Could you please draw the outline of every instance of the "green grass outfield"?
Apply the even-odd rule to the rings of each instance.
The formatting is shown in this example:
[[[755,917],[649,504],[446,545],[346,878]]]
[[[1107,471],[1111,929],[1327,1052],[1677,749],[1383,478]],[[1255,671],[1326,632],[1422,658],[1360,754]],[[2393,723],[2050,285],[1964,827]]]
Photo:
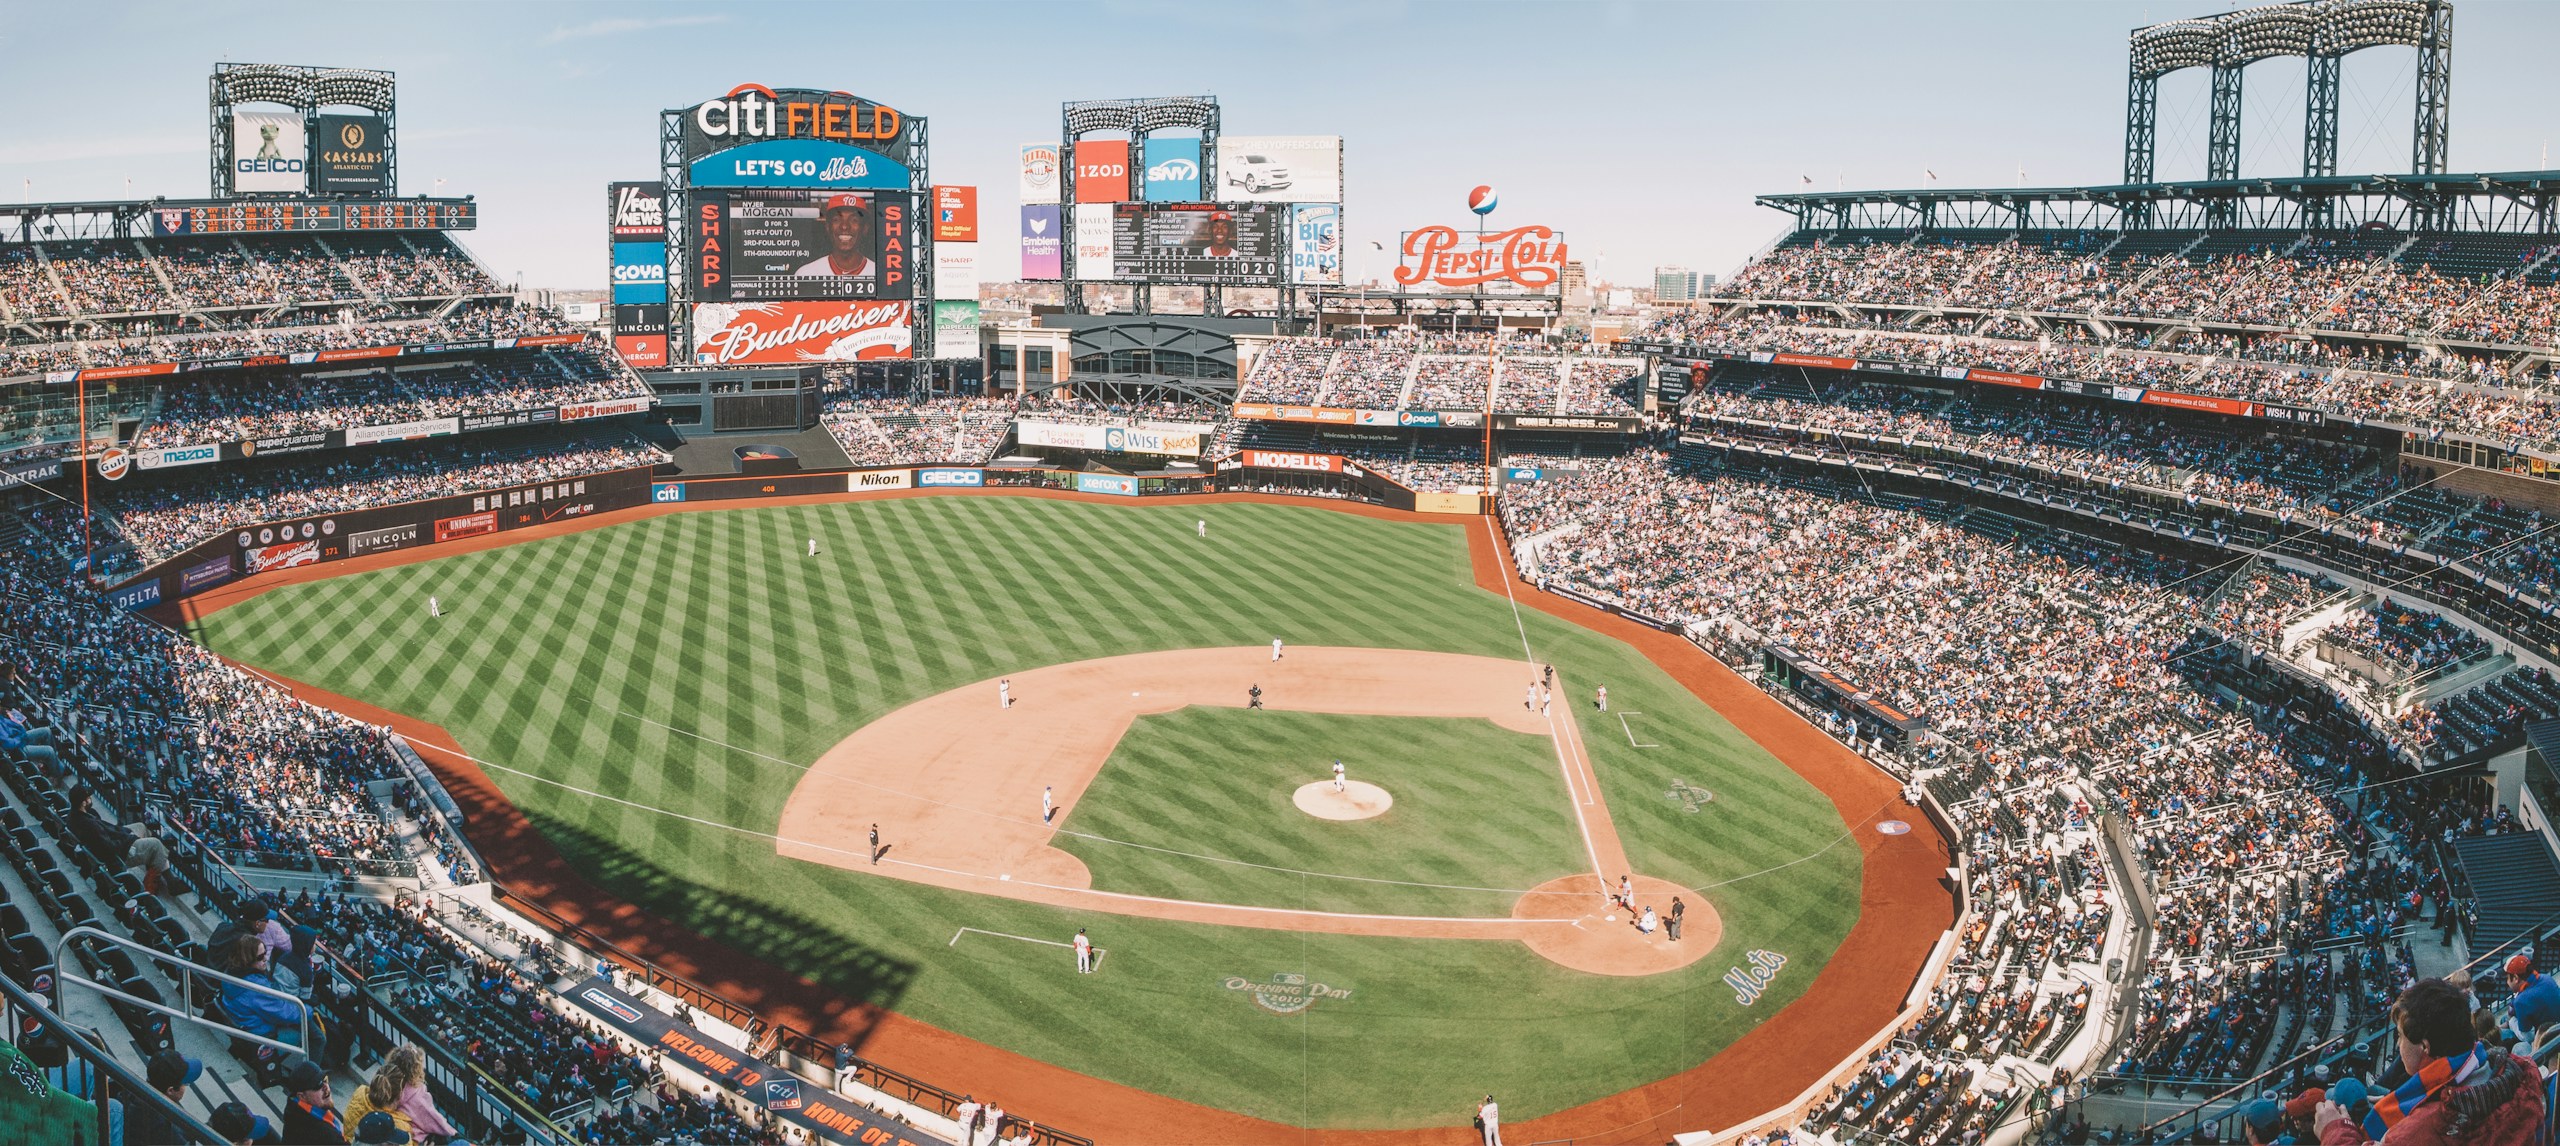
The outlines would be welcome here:
[[[1509,731],[1484,720],[1389,717],[1195,707],[1139,719],[1062,823],[1060,847],[1083,859],[1098,889],[1172,898],[1329,911],[1481,917],[1507,915],[1520,892],[1588,868],[1551,738]],[[1345,760],[1348,777],[1386,787],[1395,802],[1384,815],[1361,821],[1326,821],[1297,810],[1293,792],[1308,781],[1327,780],[1336,757]]]
[[[1107,505],[1028,498],[952,497],[686,513],[275,590],[201,622],[199,637],[223,654],[447,728],[470,753],[497,766],[491,777],[596,882],[646,909],[799,970],[847,994],[998,1046],[1144,1090],[1287,1123],[1335,1129],[1448,1125],[1475,1095],[1494,1090],[1514,1119],[1552,1112],[1696,1066],[1800,993],[1857,916],[1861,858],[1825,798],[1627,647],[1475,588],[1461,524],[1395,524],[1315,508],[1258,504]],[[1517,944],[1304,935],[1080,914],[779,858],[769,835],[801,762],[898,705],[980,679],[1053,663],[1144,651],[1287,641],[1519,656],[1526,639],[1580,688],[1603,682],[1649,748],[1633,748],[1616,718],[1572,704],[1630,857],[1644,872],[1706,890],[1727,928],[1719,953],[1678,973],[1631,979],[1586,975],[1552,965]],[[1288,1017],[1263,1012],[1225,981],[1294,972],[1353,993]],[[1080,978],[1056,948],[952,934],[960,926],[1063,939],[1084,925],[1112,952],[1103,974]],[[1206,806],[1187,851],[1240,858],[1273,845],[1267,820],[1222,824]],[[1786,973],[1750,1008],[1719,980],[1745,949],[1766,947],[1788,956]],[[1219,881],[1256,896],[1231,873],[1156,870],[1126,856],[1094,864],[1115,879]],[[1414,847],[1469,854],[1456,808]],[[1405,900],[1362,891],[1372,909],[1428,914],[1447,905],[1429,891]],[[1676,780],[1715,792],[1697,814],[1664,796]],[[1310,758],[1359,733],[1347,717],[1298,753]],[[1536,813],[1509,793],[1485,817]],[[596,800],[556,785],[611,794],[645,809]],[[706,828],[652,808],[746,829]]]

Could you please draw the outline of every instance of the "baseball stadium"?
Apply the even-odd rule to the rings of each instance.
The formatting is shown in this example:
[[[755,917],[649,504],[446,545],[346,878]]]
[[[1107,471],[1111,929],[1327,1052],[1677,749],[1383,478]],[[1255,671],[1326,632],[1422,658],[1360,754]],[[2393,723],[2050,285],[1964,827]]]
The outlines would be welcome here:
[[[954,90],[847,92],[833,76],[764,75],[611,106],[657,163],[575,173],[601,291],[529,290],[500,272],[502,207],[421,176],[442,125],[414,99],[405,173],[394,70],[207,61],[208,192],[0,204],[0,1060],[0,1141],[46,1145],[470,1144],[2071,1146],[2176,1143],[2545,1146],[2560,1097],[2560,523],[2560,170],[2450,170],[2451,2],[2315,0],[2126,29],[2123,167],[2072,186],[1769,191],[1751,257],[1723,276],[1660,268],[1649,292],[1604,283],[1562,227],[1517,222],[1488,183],[1366,245],[1389,269],[1360,282],[1351,135],[1248,135],[1276,117],[1206,96],[1069,99],[1019,153],[1019,278],[998,281],[1003,189],[950,182]],[[2272,176],[2242,75],[2269,63],[2302,74],[2302,173]],[[2400,119],[2342,77],[2405,62],[2407,172],[2341,174],[2341,152]],[[2529,41],[2541,14],[2482,4],[2476,35]]]

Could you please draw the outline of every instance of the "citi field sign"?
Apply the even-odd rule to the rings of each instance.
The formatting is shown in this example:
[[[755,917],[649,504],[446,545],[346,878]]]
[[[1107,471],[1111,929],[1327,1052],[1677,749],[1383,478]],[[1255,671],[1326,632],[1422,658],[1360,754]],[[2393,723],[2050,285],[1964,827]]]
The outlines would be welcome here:
[[[793,139],[829,141],[870,148],[903,162],[908,144],[908,120],[893,108],[838,91],[825,92],[805,89],[777,89],[749,82],[684,111],[687,159],[746,144]]]

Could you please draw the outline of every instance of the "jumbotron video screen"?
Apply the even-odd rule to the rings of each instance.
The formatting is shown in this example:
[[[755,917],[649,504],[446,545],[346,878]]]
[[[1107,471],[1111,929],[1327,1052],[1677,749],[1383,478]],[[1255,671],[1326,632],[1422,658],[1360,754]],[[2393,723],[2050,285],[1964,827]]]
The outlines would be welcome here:
[[[694,297],[702,301],[758,301],[905,298],[913,292],[908,269],[883,258],[904,244],[891,240],[911,220],[911,195],[899,192],[742,189],[697,189],[693,195],[697,236],[694,257]]]
[[[1125,203],[1117,205],[1112,235],[1113,263],[1118,277],[1135,281],[1187,283],[1191,282],[1272,281],[1279,276],[1288,257],[1285,242],[1287,204]]]

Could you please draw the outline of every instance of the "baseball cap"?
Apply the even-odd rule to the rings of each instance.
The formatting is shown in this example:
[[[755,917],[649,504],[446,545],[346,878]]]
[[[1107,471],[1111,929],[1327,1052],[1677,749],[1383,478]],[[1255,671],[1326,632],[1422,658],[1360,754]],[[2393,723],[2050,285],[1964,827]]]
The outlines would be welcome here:
[[[289,1094],[325,1088],[329,1085],[325,1070],[306,1057],[301,1059],[288,1070],[284,1078],[284,1088]]]
[[[153,1088],[162,1090],[193,1084],[203,1073],[203,1061],[191,1056],[182,1056],[173,1050],[165,1049],[152,1056],[147,1065],[147,1080]]]
[[[2360,1079],[2346,1078],[2332,1085],[2328,1092],[2329,1099],[2342,1107],[2351,1108],[2358,1103],[2366,1101],[2369,1096],[2368,1088]]]
[[[2508,975],[2518,977],[2529,977],[2533,972],[2533,959],[2525,954],[2519,953],[2509,957],[2504,964],[2505,971]]]
[[[2256,1131],[2259,1139],[2270,1141],[2280,1132],[2284,1110],[2272,1099],[2260,1098],[2241,1107],[2238,1113],[2247,1124]]]
[[[375,1111],[366,1115],[357,1125],[354,1142],[368,1146],[381,1143],[390,1146],[403,1146],[411,1142],[411,1135],[400,1127],[394,1117],[387,1112]]]
[[[2285,1103],[2283,1110],[2286,1117],[2298,1120],[2310,1117],[2326,1097],[2326,1092],[2316,1087],[2311,1087]]]
[[[214,1110],[207,1120],[207,1126],[228,1141],[234,1142],[255,1136],[257,1120],[253,1118],[244,1104],[236,1101],[226,1103]]]
[[[857,195],[839,193],[830,197],[822,208],[821,215],[842,209],[869,211],[869,203]]]

